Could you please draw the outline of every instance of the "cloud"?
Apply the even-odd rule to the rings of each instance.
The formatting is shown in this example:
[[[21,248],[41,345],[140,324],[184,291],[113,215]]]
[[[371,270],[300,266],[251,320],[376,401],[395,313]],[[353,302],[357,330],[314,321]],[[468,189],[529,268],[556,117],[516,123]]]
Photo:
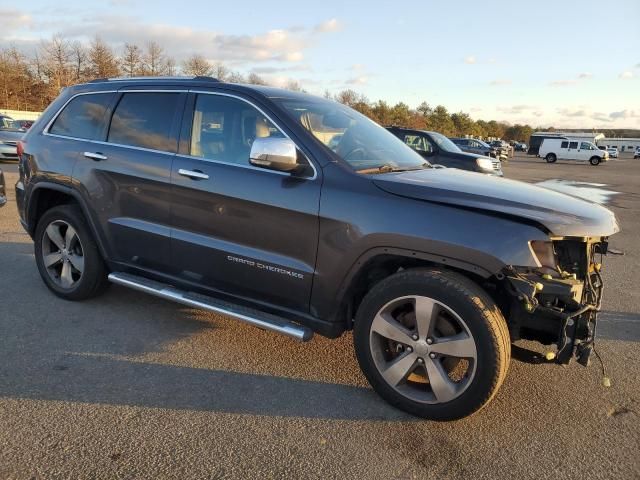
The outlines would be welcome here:
[[[334,32],[338,31],[342,29],[342,24],[336,18],[332,18],[317,25],[314,29],[315,32],[320,33]]]
[[[589,79],[593,77],[593,74],[588,72],[582,72],[584,73],[580,73],[578,76],[579,79]]]
[[[464,58],[464,63],[467,64],[474,64],[478,61],[477,60],[475,56],[468,56]]]
[[[630,79],[634,77],[633,72],[629,71],[623,71],[619,76],[620,79]]]
[[[369,77],[365,76],[358,76],[348,79],[345,83],[348,85],[365,85],[369,82]]]
[[[622,119],[626,120],[629,119],[640,118],[640,111],[630,110],[626,110],[626,109],[621,111],[611,112],[609,115],[610,118],[615,120]]]
[[[495,109],[501,113],[514,114],[518,114],[522,113],[526,111],[533,110],[539,107],[529,105],[520,104],[522,105],[506,106],[500,106]]]
[[[0,8],[0,17],[2,20],[2,34],[5,34],[9,32],[31,26],[33,22],[32,17],[28,14],[15,9]]]
[[[509,79],[497,79],[490,82],[491,87],[492,86],[505,86],[513,84],[511,83],[513,82]]]
[[[11,24],[33,22],[32,31],[57,31],[64,39],[87,41],[98,36],[118,50],[127,42],[144,46],[151,41],[157,42],[164,48],[166,53],[180,62],[194,53],[198,53],[212,61],[221,61],[233,67],[269,62],[288,63],[301,63],[305,58],[305,52],[311,46],[320,41],[319,36],[335,31],[340,26],[336,19],[332,19],[309,28],[293,27],[281,29],[274,29],[251,35],[236,35],[218,31],[196,29],[189,27],[157,23],[147,23],[140,18],[123,15],[106,15],[86,17],[81,21],[60,23],[57,18],[44,18],[35,23],[30,17],[13,13],[7,10],[0,10],[0,18],[3,18],[3,27],[0,33],[0,46],[14,43],[18,47],[28,48],[34,44],[35,39],[25,38],[16,41],[8,36],[5,17],[10,19]]]
[[[556,87],[561,87],[575,85],[577,82],[574,80],[555,80],[557,81],[553,81],[548,85]]]
[[[294,64],[296,65],[284,66],[263,66],[252,68],[249,73],[255,73],[259,75],[266,74],[268,75],[273,74],[278,74],[286,72],[309,72],[313,71],[312,66],[305,64]]]
[[[580,109],[574,110],[566,108],[560,108],[562,109],[557,109],[557,112],[561,115],[567,117],[584,117],[588,116],[588,112],[584,109]]]

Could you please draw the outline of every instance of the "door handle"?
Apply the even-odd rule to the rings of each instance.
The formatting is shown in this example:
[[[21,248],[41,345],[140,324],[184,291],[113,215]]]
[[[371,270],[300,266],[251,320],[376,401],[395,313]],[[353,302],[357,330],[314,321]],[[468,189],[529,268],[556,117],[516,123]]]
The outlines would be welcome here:
[[[209,179],[209,175],[206,174],[198,170],[193,170],[179,169],[178,172],[180,175],[193,179]]]
[[[104,155],[98,152],[84,152],[84,157],[97,161],[107,160],[107,156]]]

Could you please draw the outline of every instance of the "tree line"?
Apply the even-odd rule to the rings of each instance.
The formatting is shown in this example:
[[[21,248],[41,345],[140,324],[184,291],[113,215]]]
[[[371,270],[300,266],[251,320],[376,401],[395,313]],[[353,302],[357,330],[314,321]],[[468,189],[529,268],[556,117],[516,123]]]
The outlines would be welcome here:
[[[41,111],[58,96],[61,89],[67,86],[100,78],[119,77],[176,75],[211,76],[227,82],[266,85],[267,81],[256,73],[245,74],[228,68],[222,63],[212,63],[200,54],[194,54],[179,63],[156,42],[151,41],[142,46],[126,42],[118,52],[98,36],[88,43],[68,40],[59,36],[55,36],[41,43],[30,56],[14,47],[0,49],[0,106],[5,109],[28,111]],[[402,102],[392,105],[383,100],[371,101],[355,91],[348,89],[333,95],[326,91],[325,96],[349,106],[383,125],[396,125],[411,128],[435,130],[449,136],[471,136],[483,138],[501,138],[507,140],[527,140],[534,129],[528,125],[511,125],[503,122],[474,120],[465,112],[451,113],[442,105],[433,107],[424,102],[415,109]],[[292,90],[303,90],[297,81],[290,81],[286,87]]]

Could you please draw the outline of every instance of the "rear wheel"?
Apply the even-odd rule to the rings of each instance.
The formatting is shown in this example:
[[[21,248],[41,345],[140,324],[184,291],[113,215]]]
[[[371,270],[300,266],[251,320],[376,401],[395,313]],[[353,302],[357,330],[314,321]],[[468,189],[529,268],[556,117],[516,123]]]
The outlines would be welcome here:
[[[547,154],[545,158],[547,162],[548,163],[552,163],[556,162],[557,158],[557,157],[555,154],[551,153],[548,154]]]
[[[497,307],[484,291],[469,279],[453,272],[419,269],[400,272],[380,282],[367,294],[358,310],[354,330],[354,340],[357,357],[363,372],[374,389],[391,404],[413,415],[436,420],[450,420],[470,415],[484,406],[496,393],[506,374],[510,357],[510,341],[506,323]]]
[[[48,288],[57,296],[70,300],[80,300],[92,297],[100,293],[107,286],[105,265],[80,209],[73,205],[62,205],[51,209],[45,213],[39,221],[36,229],[34,246],[36,262],[41,276]]]
[[[592,156],[594,157],[591,157],[590,162],[591,165],[595,166],[599,165],[601,160],[600,157],[596,156]]]

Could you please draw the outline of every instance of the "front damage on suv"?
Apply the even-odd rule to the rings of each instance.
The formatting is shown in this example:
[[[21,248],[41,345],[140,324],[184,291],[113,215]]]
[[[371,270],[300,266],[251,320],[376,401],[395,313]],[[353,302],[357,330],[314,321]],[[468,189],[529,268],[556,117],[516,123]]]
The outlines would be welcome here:
[[[502,279],[503,289],[502,309],[507,312],[508,324],[512,340],[525,339],[534,340],[548,345],[553,343],[557,345],[556,363],[567,364],[575,356],[580,364],[587,366],[594,346],[598,311],[600,310],[603,292],[603,283],[601,275],[602,258],[607,252],[608,243],[606,237],[568,237],[553,239],[547,242],[531,242],[531,248],[539,263],[538,268],[508,266],[498,277]]]

